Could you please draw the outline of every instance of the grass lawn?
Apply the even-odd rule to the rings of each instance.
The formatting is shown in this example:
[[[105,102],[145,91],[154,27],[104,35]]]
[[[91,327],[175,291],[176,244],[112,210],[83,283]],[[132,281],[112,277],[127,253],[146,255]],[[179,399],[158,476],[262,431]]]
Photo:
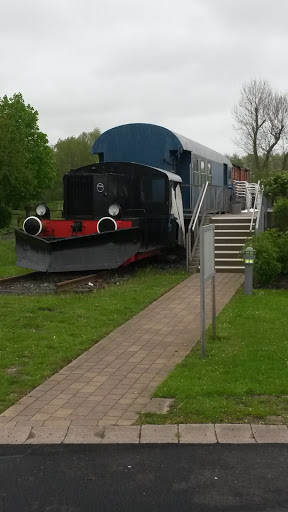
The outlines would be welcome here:
[[[82,295],[73,294],[32,296],[0,296],[0,413],[31,390],[105,336],[110,332],[133,316],[164,293],[187,277],[186,272],[177,270],[153,270],[149,269],[139,270],[136,275],[116,285]]]
[[[16,275],[24,274],[30,272],[30,270],[24,269],[16,266],[15,239],[0,239],[0,277],[6,277]]]
[[[279,416],[278,421],[288,424],[288,318],[287,314],[288,292],[280,290],[257,290],[250,296],[244,296],[241,290],[220,314],[217,321],[217,340],[213,342],[210,329],[208,331],[207,356],[206,360],[201,360],[199,343],[185,359],[158,388],[154,394],[155,397],[175,397],[175,404],[167,415],[143,414],[140,423],[162,423],[243,422],[274,422],[269,416]]]

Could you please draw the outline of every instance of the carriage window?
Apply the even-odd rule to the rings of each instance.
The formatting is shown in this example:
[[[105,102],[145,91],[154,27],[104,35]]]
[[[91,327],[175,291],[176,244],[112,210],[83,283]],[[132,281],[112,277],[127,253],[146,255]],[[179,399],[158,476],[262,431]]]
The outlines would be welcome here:
[[[193,184],[195,185],[199,185],[199,181],[198,164],[198,160],[197,158],[193,158]]]
[[[201,184],[204,184],[206,182],[206,178],[205,163],[204,161],[201,161]]]
[[[212,183],[212,171],[211,164],[209,161],[207,164],[207,178],[209,183]]]

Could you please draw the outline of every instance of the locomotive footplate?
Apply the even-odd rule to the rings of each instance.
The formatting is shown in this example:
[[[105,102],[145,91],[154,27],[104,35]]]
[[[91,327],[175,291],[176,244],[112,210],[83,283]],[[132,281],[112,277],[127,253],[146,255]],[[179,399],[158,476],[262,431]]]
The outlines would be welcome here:
[[[141,246],[142,238],[141,230],[137,227],[130,228],[83,236],[72,236],[68,238],[55,239],[49,240],[28,234],[21,230],[15,228],[17,264],[18,266],[44,272],[56,272],[110,269],[117,268],[130,258],[137,254]]]

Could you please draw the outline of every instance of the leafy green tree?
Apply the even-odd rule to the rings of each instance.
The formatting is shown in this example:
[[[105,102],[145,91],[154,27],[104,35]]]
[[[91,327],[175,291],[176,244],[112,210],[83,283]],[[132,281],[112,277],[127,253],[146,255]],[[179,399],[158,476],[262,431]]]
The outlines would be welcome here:
[[[90,151],[94,142],[99,136],[101,132],[98,127],[93,130],[94,131],[81,133],[78,137],[72,136],[62,140],[60,138],[54,147],[55,159],[57,170],[57,176],[52,190],[51,191],[51,199],[58,199],[62,198],[62,185],[63,175],[72,169],[76,169],[80,167],[99,161],[96,155],[91,155]]]
[[[272,199],[273,203],[279,198],[283,197],[288,198],[288,172],[275,172],[265,179],[263,180],[264,190],[264,194]]]
[[[31,201],[39,200],[43,194],[51,185],[55,178],[55,165],[53,151],[49,146],[47,136],[39,130],[38,123],[38,112],[30,105],[25,103],[21,93],[19,93],[10,98],[6,96],[0,99],[0,177],[1,183],[0,196],[0,200],[3,204],[17,206],[22,206]]]

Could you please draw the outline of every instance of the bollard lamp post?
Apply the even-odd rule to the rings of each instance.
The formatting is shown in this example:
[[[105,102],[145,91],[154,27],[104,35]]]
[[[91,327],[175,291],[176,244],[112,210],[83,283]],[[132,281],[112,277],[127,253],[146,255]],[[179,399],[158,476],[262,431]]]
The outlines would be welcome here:
[[[248,247],[243,251],[244,259],[245,270],[244,289],[244,294],[246,295],[250,295],[252,294],[253,286],[253,266],[255,259],[256,252],[252,247]]]

